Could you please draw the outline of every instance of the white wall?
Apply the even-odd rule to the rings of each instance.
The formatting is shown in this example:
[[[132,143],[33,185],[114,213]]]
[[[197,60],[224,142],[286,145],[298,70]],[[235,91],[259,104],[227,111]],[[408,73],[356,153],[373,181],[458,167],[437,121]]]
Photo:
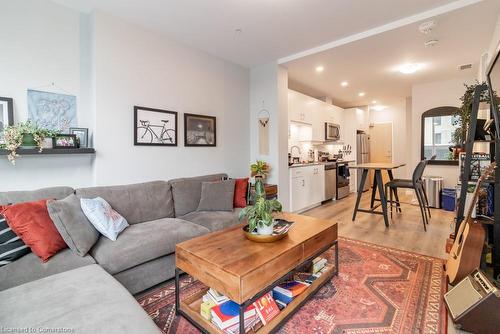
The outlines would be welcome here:
[[[489,49],[487,50],[488,54],[488,65],[492,58],[500,42],[500,13],[499,15],[496,24],[495,29],[490,42]]]
[[[94,49],[96,97],[96,124],[95,145],[97,153],[95,171],[97,184],[119,184],[197,175],[219,172],[225,172],[235,177],[247,176],[249,172],[249,131],[248,127],[249,75],[246,69],[173,42],[162,36],[98,11],[94,16],[94,27],[95,41]],[[133,105],[177,111],[179,118],[178,147],[157,147],[133,146]],[[217,116],[217,147],[200,148],[194,147],[183,147],[183,112]]]
[[[287,157],[288,147],[288,79],[287,70],[273,62],[250,69],[250,115],[249,119],[250,137],[250,155],[251,161],[259,160],[263,160],[269,163],[271,167],[271,172],[268,181],[269,183],[278,184],[278,195],[285,211],[289,208],[289,178]],[[263,107],[264,102],[264,108],[268,110],[270,114],[269,127],[269,155],[263,155],[259,153],[259,137],[258,120],[259,112]]]
[[[38,88],[48,91],[62,92],[51,87],[43,87],[53,82],[58,86],[77,96],[78,126],[91,128],[92,111],[88,106],[88,72],[82,73],[82,69],[87,69],[88,63],[87,16],[48,1],[24,0],[22,1],[2,1],[0,12],[0,96],[14,98],[14,119],[15,123],[27,120],[27,89]],[[0,190],[27,189],[64,184],[74,186],[85,186],[93,184],[92,169],[93,156],[25,156],[18,159],[16,167],[12,166],[4,156],[0,156]]]
[[[459,98],[464,94],[464,82],[472,83],[473,79],[467,79],[459,78],[449,80],[416,85],[412,86],[412,110],[411,143],[411,156],[410,165],[415,166],[420,161],[421,153],[421,116],[423,112],[436,107],[445,106],[460,106],[460,102]],[[444,187],[454,187],[458,179],[458,166],[427,165],[424,175],[440,176],[444,177]]]
[[[249,73],[247,69],[174,42],[163,36],[138,27],[103,13],[86,15],[48,1],[24,0],[20,1],[3,1],[0,16],[0,96],[13,97],[15,106],[15,122],[27,119],[26,90],[46,85],[52,82],[77,96],[79,126],[89,128],[94,135],[94,146],[97,152],[96,156],[25,156],[19,159],[15,168],[4,157],[0,157],[0,191],[27,189],[58,185],[83,186],[121,184],[221,172],[226,172],[235,178],[248,175],[250,151],[248,119],[249,97]],[[133,105],[179,111],[179,147],[147,147],[133,146]],[[183,112],[217,116],[217,148],[195,148],[183,147]]]

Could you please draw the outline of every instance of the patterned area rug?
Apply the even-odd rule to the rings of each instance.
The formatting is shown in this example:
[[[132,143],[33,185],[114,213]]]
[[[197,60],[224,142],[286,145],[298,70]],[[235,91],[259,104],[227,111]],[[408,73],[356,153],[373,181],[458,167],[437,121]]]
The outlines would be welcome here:
[[[412,333],[446,333],[447,318],[442,296],[446,291],[446,281],[443,269],[443,260],[408,252],[379,246],[349,239],[341,238],[339,242],[340,254],[340,274],[329,282],[312,298],[280,329],[279,333]],[[137,299],[140,304],[152,318],[164,333],[199,333],[186,319],[175,316],[174,306],[175,300],[173,281]],[[182,280],[181,298],[194,294],[204,288],[203,284],[186,276]],[[328,257],[333,258],[333,251],[329,251]]]

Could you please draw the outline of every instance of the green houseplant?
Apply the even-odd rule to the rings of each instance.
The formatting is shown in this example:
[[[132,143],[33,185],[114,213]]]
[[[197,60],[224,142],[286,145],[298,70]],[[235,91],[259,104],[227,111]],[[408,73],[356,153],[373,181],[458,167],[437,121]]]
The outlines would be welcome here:
[[[239,218],[240,220],[247,219],[249,227],[249,232],[253,232],[257,231],[258,234],[269,235],[273,234],[273,227],[274,223],[273,212],[282,212],[282,205],[277,199],[267,200],[264,186],[263,175],[267,175],[269,171],[269,165],[263,161],[257,161],[257,163],[251,165],[252,176],[256,176],[255,181],[255,185],[254,206],[248,206],[240,211]]]
[[[20,156],[17,153],[18,148],[22,146],[35,146],[39,148],[39,152],[42,152],[44,138],[50,138],[60,133],[56,131],[40,128],[29,121],[16,124],[18,125],[7,126],[4,130],[4,144],[0,144],[0,148],[10,151],[6,158],[15,166],[16,158]]]
[[[465,89],[464,95],[459,99],[462,103],[461,107],[457,111],[454,115],[453,119],[452,124],[457,127],[452,134],[452,140],[455,144],[455,148],[463,148],[466,138],[467,130],[469,126],[475,89],[481,85],[485,85],[485,83],[479,83],[477,80],[475,83],[470,85],[464,83]],[[483,90],[480,96],[480,102],[490,102],[489,90]]]
[[[267,163],[267,162],[261,160],[257,160],[255,164],[251,164],[250,168],[251,170],[251,176],[253,177],[266,179],[270,171],[270,167]]]

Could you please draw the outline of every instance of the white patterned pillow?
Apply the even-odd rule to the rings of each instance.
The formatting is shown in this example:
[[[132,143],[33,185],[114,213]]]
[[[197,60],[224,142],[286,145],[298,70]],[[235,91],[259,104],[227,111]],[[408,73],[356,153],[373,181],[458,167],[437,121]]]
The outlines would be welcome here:
[[[102,234],[114,242],[120,233],[129,225],[125,218],[123,217],[117,212],[101,197],[97,197],[93,199],[87,199],[81,198],[80,202],[82,210],[94,227]]]

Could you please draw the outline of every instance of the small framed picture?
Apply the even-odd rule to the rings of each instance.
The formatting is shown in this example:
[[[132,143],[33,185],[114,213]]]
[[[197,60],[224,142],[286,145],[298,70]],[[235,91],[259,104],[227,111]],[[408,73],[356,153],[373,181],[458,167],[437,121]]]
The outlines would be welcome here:
[[[1,144],[5,143],[4,136],[4,130],[7,126],[12,125],[14,124],[13,115],[13,100],[12,98],[0,97],[0,144]]]
[[[60,135],[56,135],[53,139],[53,148],[56,149],[72,148],[76,148],[78,147],[77,143],[77,139],[76,135],[72,134],[58,134]]]
[[[212,147],[216,146],[216,117],[210,116],[190,114],[184,114],[184,138],[185,146],[200,147]]]
[[[76,135],[78,142],[79,145],[77,146],[80,148],[87,148],[88,146],[88,128],[75,128],[71,127],[69,130],[70,134],[72,134]]]
[[[142,107],[138,106],[134,106],[134,145],[139,146],[177,146],[177,119],[178,113],[173,111],[164,110]]]

